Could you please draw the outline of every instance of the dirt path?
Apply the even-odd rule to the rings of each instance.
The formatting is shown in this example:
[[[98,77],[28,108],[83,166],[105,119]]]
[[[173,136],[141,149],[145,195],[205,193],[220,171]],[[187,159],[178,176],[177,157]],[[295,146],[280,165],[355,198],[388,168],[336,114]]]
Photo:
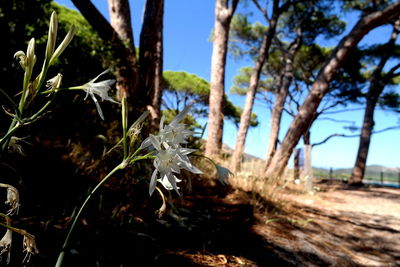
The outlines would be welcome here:
[[[381,266],[400,266],[400,190],[394,189],[371,187],[351,188],[340,185],[332,185],[320,184],[321,191],[315,195],[299,194],[286,194],[283,199],[286,205],[279,207],[262,200],[256,195],[242,192],[237,190],[224,195],[221,188],[211,189],[207,192],[196,192],[184,198],[176,207],[176,220],[182,224],[180,229],[175,227],[168,240],[174,239],[174,244],[168,243],[171,251],[158,255],[156,263],[162,265],[173,259],[173,263],[180,259],[180,266]],[[167,225],[168,218],[163,222]]]
[[[321,191],[314,195],[300,194],[293,191],[283,194],[280,200],[269,202],[254,193],[248,193],[199,179],[193,182],[193,191],[173,200],[166,215],[158,219],[154,212],[160,207],[160,201],[156,197],[147,198],[147,183],[136,197],[136,201],[132,200],[132,207],[120,208],[120,214],[110,219],[109,212],[100,213],[96,210],[86,217],[77,231],[66,261],[66,266],[108,266],[112,267],[149,266],[230,266],[388,266],[400,266],[400,189],[376,188],[371,187],[349,188],[343,185],[320,184]],[[34,257],[31,266],[53,266],[65,230],[61,230],[57,221],[31,230],[37,234],[42,255]],[[21,249],[13,252],[15,263],[8,266],[20,266],[18,253]],[[110,199],[113,195],[105,195],[104,199]],[[120,197],[119,193],[115,191],[114,195]]]
[[[286,199],[294,202],[292,208],[296,210],[294,217],[291,222],[293,226],[276,237],[276,233],[280,231],[282,226],[278,221],[266,225],[259,224],[255,226],[256,231],[272,242],[294,253],[297,265],[314,266],[400,266],[400,189],[372,187],[353,188],[343,185],[332,185],[320,184],[322,191],[313,196],[309,195],[287,195]]]

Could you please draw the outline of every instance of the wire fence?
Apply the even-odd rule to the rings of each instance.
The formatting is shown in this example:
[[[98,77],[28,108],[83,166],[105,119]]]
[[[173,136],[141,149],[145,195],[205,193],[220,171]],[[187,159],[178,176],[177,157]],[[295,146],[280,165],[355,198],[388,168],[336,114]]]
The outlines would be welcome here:
[[[388,186],[400,187],[400,172],[392,172],[377,171],[373,172],[368,172],[364,177],[363,182],[367,184],[387,185]],[[320,179],[340,180],[344,181],[348,181],[351,177],[351,173],[343,172],[339,170],[334,170],[332,167],[328,170],[314,170],[313,174],[315,178]]]

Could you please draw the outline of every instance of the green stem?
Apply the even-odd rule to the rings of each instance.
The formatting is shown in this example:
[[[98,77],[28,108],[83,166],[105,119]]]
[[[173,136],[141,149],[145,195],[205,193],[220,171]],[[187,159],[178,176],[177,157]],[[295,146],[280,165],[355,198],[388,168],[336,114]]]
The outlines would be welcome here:
[[[126,160],[128,156],[129,150],[128,152],[128,148],[127,131],[128,131],[127,126],[128,117],[127,102],[125,95],[122,99],[122,118],[123,142],[123,146],[124,160]]]
[[[34,91],[34,97],[37,94],[45,80],[49,65],[48,59],[46,58],[42,67],[42,70],[40,74],[39,75],[39,79],[38,83],[35,88]]]
[[[3,151],[5,151],[7,149],[9,142],[9,141],[11,137],[14,133],[21,125],[18,121],[14,118],[7,133],[4,137],[0,139],[0,146],[2,150]]]
[[[70,88],[68,87],[64,88],[55,88],[48,90],[39,92],[39,94],[43,95],[57,92],[64,90],[70,90]]]
[[[0,88],[0,93],[9,101],[15,111],[17,116],[19,116],[19,112],[18,107],[16,104],[12,99],[6,92],[1,89]]]
[[[0,146],[3,152],[4,151],[5,151],[8,146],[10,138],[12,137],[16,130],[18,130],[21,126],[25,125],[22,123],[22,124],[18,122],[16,118],[14,118],[7,133],[4,137],[0,139]],[[54,97],[46,103],[42,108],[29,118],[28,117],[28,121],[32,121],[34,120],[43,113],[46,109],[52,102],[54,98]]]
[[[63,244],[62,249],[59,255],[55,266],[58,267],[62,266],[63,260],[65,255],[65,251],[69,244],[70,239],[73,231],[74,231],[76,224],[82,213],[87,204],[95,192],[117,171],[122,169],[126,166],[126,162],[122,162],[107,174],[96,186],[90,193],[86,198],[79,210],[77,214],[75,216],[72,223],[65,240]]]
[[[45,111],[47,107],[51,104],[54,98],[54,97],[46,103],[42,108],[29,118],[29,121],[32,121],[36,119],[39,115]]]
[[[28,72],[30,71],[25,71],[23,85],[22,94],[20,99],[19,106],[18,106],[20,115],[21,117],[26,104],[25,102],[27,97],[29,81],[31,77],[31,74]]]

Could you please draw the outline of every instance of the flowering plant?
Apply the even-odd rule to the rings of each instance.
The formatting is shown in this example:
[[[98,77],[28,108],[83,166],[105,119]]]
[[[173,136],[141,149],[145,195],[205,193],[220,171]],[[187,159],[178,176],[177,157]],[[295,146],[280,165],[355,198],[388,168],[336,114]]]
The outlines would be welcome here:
[[[195,149],[187,148],[188,138],[195,133],[187,128],[182,122],[191,109],[191,105],[184,108],[169,124],[165,124],[165,117],[161,118],[158,133],[149,135],[138,148],[133,147],[140,133],[141,125],[150,112],[145,112],[128,128],[128,108],[126,96],[122,97],[121,103],[113,99],[109,94],[111,87],[116,81],[112,79],[98,81],[108,70],[103,72],[90,81],[80,86],[66,87],[61,87],[63,75],[60,73],[46,81],[46,76],[49,68],[66,48],[71,41],[76,30],[72,27],[56,50],[57,24],[57,15],[53,11],[50,21],[48,38],[42,70],[36,78],[32,77],[34,67],[37,60],[35,53],[35,41],[33,37],[29,42],[26,53],[20,50],[15,55],[24,71],[24,77],[19,101],[17,105],[5,92],[0,89],[0,93],[4,95],[13,108],[13,112],[4,110],[12,119],[9,129],[0,139],[0,155],[6,154],[13,151],[23,151],[16,141],[22,139],[15,136],[16,132],[21,128],[38,120],[44,113],[53,101],[55,95],[62,91],[80,90],[86,93],[85,99],[89,96],[94,102],[99,115],[104,121],[104,116],[98,98],[114,103],[121,104],[122,122],[122,138],[111,150],[117,147],[122,147],[123,155],[121,162],[110,171],[93,189],[73,217],[61,251],[57,260],[56,267],[61,266],[72,234],[83,211],[90,199],[104,183],[118,171],[122,170],[140,160],[153,159],[154,170],[149,180],[149,192],[151,196],[156,189],[161,195],[163,202],[160,212],[165,208],[165,198],[161,190],[156,183],[160,183],[166,190],[174,190],[180,195],[178,184],[182,181],[177,177],[183,169],[198,175],[203,172],[191,163],[189,155],[196,151]],[[23,229],[13,227],[11,217],[18,212],[20,205],[18,189],[8,184],[0,183],[0,188],[5,188],[7,192],[6,204],[11,208],[5,213],[0,213],[5,223],[0,222],[0,226],[5,228],[5,234],[0,240],[0,254],[7,253],[7,261],[10,261],[10,250],[12,242],[12,233],[23,235],[23,249],[26,253],[24,260],[28,261],[33,254],[39,253],[35,241],[35,237]],[[36,98],[41,96],[49,97],[48,101],[36,111],[26,112]],[[222,173],[225,179],[229,171],[220,168],[216,165],[218,173]]]

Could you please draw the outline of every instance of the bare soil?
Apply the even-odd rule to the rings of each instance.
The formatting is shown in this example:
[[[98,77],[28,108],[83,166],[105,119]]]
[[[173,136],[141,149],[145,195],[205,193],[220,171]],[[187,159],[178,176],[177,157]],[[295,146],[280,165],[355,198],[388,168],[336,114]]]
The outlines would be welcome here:
[[[400,266],[400,189],[362,186],[354,188],[338,183],[320,183],[316,185],[320,190],[314,195],[302,193],[294,186],[280,193],[278,198],[270,201],[253,192],[246,192],[221,185],[210,180],[199,179],[192,182],[193,191],[168,203],[169,211],[159,219],[155,213],[160,204],[160,199],[155,195],[148,199],[147,184],[143,184],[143,190],[134,189],[135,197],[125,201],[120,192],[104,190],[104,194],[101,199],[115,199],[123,206],[118,207],[110,206],[99,211],[99,202],[93,201],[79,225],[70,246],[67,250],[65,266],[105,266],[109,267],[150,266],[335,266]],[[21,219],[20,224],[26,223],[26,227],[32,226],[29,230],[36,234],[40,253],[26,266],[35,267],[53,266],[68,225],[68,220],[49,219],[41,223],[37,223],[43,216],[36,218]],[[21,266],[18,243],[17,239],[10,266]]]
[[[187,260],[186,264],[193,266],[400,266],[400,189],[367,186],[353,187],[338,183],[318,183],[319,191],[313,195],[293,191],[283,193],[278,202],[267,202],[257,195],[234,190],[223,196],[216,195],[214,191],[192,194],[180,202],[180,209],[185,207],[191,213],[186,219],[192,223],[192,230],[184,234],[192,238],[189,247],[183,248],[184,241],[170,254]]]

